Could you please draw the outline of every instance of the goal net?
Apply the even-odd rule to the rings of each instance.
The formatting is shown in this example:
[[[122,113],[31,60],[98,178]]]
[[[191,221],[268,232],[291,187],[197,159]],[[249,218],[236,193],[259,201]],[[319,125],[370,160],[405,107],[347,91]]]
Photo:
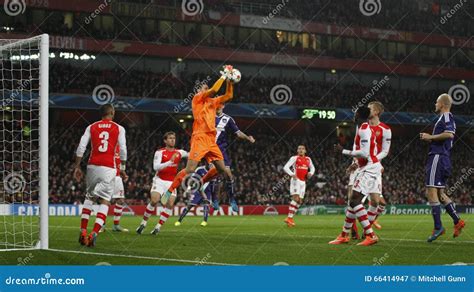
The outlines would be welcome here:
[[[33,38],[8,40],[0,39],[0,63],[1,92],[0,115],[1,120],[0,135],[0,170],[1,174],[0,189],[0,250],[6,250],[32,248],[48,249],[48,108],[49,104],[48,89],[48,77],[49,39],[48,35],[41,35]]]

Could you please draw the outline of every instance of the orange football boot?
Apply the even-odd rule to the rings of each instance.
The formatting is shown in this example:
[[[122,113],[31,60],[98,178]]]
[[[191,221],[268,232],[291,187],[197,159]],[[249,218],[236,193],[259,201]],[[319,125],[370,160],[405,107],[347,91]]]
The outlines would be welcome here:
[[[291,218],[287,217],[284,221],[287,225],[289,227],[294,227],[295,225],[293,218]]]
[[[462,229],[465,227],[465,223],[464,220],[459,220],[459,222],[455,225],[454,226],[454,231],[453,236],[454,238],[458,237],[461,233]]]
[[[341,233],[336,239],[329,242],[328,244],[335,245],[337,245],[347,243],[351,240],[350,239],[349,235],[343,236]]]
[[[79,239],[79,243],[82,245],[86,245],[88,244],[87,231],[86,229],[81,229]]]
[[[377,220],[373,222],[372,225],[374,227],[377,229],[380,229],[378,230],[382,229],[382,227],[378,222]]]
[[[374,234],[370,235],[366,235],[365,239],[361,242],[356,245],[363,246],[369,246],[377,243],[378,241],[378,237]]]

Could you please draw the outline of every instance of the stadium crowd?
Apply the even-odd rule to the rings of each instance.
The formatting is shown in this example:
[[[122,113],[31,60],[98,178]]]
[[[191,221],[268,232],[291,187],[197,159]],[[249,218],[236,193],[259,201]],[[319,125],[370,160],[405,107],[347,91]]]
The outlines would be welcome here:
[[[405,31],[421,31],[429,33],[435,33],[464,36],[470,36],[474,33],[473,28],[465,25],[472,18],[473,8],[468,6],[466,2],[455,0],[429,1],[394,0],[384,1],[372,1],[373,6],[367,5],[366,11],[380,10],[369,17],[362,14],[359,5],[360,1],[345,1],[343,6],[340,1],[325,0],[284,1],[278,0],[261,0],[257,3],[246,0],[221,1],[209,0],[204,2],[204,10],[216,10],[222,12],[230,12],[252,14],[267,16],[276,8],[279,16],[301,19],[317,22],[338,24],[344,26],[353,26],[400,30]],[[447,14],[453,8],[460,13],[449,19],[449,25],[441,27],[441,17]],[[179,1],[145,0],[128,0],[128,2],[173,4],[179,3]]]
[[[378,61],[383,60],[407,63],[449,67],[474,68],[467,49],[446,48],[448,53],[442,53],[434,46],[435,54],[417,46],[410,46],[391,55],[386,49],[379,49],[379,45],[367,43],[366,50],[355,49],[355,45],[346,45],[346,41],[340,41],[341,45],[332,44],[335,40],[316,40],[317,45],[302,48],[301,40],[283,38],[279,38],[276,31],[261,30],[262,38],[258,40],[249,37],[255,33],[245,32],[250,36],[241,42],[235,37],[241,33],[226,34],[219,32],[211,33],[194,26],[181,30],[171,23],[164,27],[154,27],[151,32],[144,29],[140,18],[135,18],[126,24],[131,28],[126,28],[122,22],[118,22],[116,26],[97,27],[91,23],[86,24],[81,16],[71,23],[65,22],[66,15],[55,14],[36,25],[30,18],[16,21],[12,24],[15,34],[21,32],[38,34],[44,32],[54,35],[69,36],[114,40],[131,40],[149,43],[215,47],[295,55],[323,56],[341,58],[363,59]],[[433,33],[444,35],[454,35],[471,36],[474,32],[472,26],[467,25],[471,19],[468,5],[458,8],[459,12],[442,26],[440,22],[444,14],[457,3],[463,1],[445,0],[443,4],[421,4],[417,1],[385,1],[380,13],[370,17],[364,16],[359,12],[359,1],[352,1],[342,5],[336,1],[323,0],[313,1],[287,1],[283,8],[279,10],[279,15],[294,18],[312,19],[313,21],[336,24],[346,27],[364,26],[371,28],[382,28]],[[208,15],[210,10],[250,13],[268,17],[275,7],[285,1],[277,0],[268,0],[255,3],[240,1],[229,3],[218,1],[209,1],[204,4],[204,10]],[[178,4],[181,8],[181,1],[153,1],[157,4],[172,6]],[[0,32],[6,28],[0,26]]]
[[[292,137],[292,136],[281,137],[267,133],[251,133],[257,140],[255,144],[248,143],[231,139],[230,154],[233,164],[232,168],[236,179],[236,193],[239,204],[288,204],[290,199],[289,194],[289,177],[285,176],[282,168],[292,154],[294,155],[298,144],[305,144],[316,168],[315,177],[308,181],[305,201],[305,205],[324,204],[345,204],[348,175],[344,172],[351,159],[333,154],[333,146],[337,137],[326,137],[317,135]],[[419,204],[426,203],[424,192],[424,169],[427,147],[417,139],[413,140],[394,138],[391,153],[383,162],[385,167],[384,180],[384,195],[390,204]],[[80,203],[84,196],[85,182],[77,183],[72,177],[73,155],[84,128],[66,128],[57,126],[50,130],[50,141],[62,141],[50,144],[50,203]],[[153,176],[152,161],[155,150],[161,146],[162,130],[130,128],[127,132],[127,138],[129,157],[127,164],[129,180],[124,186],[128,204],[146,204],[148,199]],[[453,189],[452,194],[457,203],[467,205],[473,204],[472,198],[469,193],[473,188],[473,182],[467,172],[472,175],[473,165],[468,144],[458,141],[455,145],[453,152],[453,175],[450,181],[452,186],[464,176],[464,180]],[[183,149],[188,149],[188,137],[183,133],[178,133],[178,146],[183,145]],[[184,205],[187,199],[179,192],[178,197],[178,205]]]
[[[292,78],[268,78],[261,76],[248,76],[244,75],[235,92],[234,103],[247,103],[272,104],[270,93],[272,88],[277,85],[282,84],[287,85],[291,90],[292,97],[289,105],[353,108],[369,94],[373,94],[371,98],[379,100],[387,106],[387,111],[397,112],[401,111],[420,112],[433,112],[433,107],[425,105],[432,103],[439,94],[439,90],[425,90],[395,89],[382,79],[373,81],[379,85],[363,86],[357,83],[341,83],[304,80],[304,76]],[[50,72],[50,86],[51,92],[62,93],[92,94],[95,87],[102,84],[107,84],[113,88],[115,95],[124,96],[155,98],[183,99],[195,91],[196,84],[213,78],[203,74],[184,74],[176,77],[167,72],[159,73],[132,70],[125,72],[120,69],[113,70],[95,69],[88,67],[84,69],[77,67],[55,63]],[[454,106],[453,111],[457,114],[472,113],[474,103],[466,103],[461,106]],[[215,72],[216,77],[219,72]]]

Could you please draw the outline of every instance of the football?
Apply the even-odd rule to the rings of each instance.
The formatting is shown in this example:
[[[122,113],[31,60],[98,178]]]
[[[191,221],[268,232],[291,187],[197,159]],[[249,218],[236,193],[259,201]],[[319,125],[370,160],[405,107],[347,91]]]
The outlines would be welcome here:
[[[236,83],[240,82],[241,78],[241,72],[237,69],[232,69],[232,80],[235,84]]]

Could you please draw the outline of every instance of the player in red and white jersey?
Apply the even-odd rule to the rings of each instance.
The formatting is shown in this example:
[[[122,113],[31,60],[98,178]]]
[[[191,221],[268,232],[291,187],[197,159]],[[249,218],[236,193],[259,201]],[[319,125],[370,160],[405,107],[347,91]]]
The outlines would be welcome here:
[[[299,145],[297,151],[297,155],[291,157],[285,165],[283,169],[291,178],[290,183],[290,194],[292,198],[290,205],[288,216],[284,221],[288,227],[296,226],[293,219],[294,215],[303,201],[305,195],[306,183],[306,179],[310,178],[314,175],[315,169],[314,165],[310,157],[306,156],[306,147],[303,145]]]
[[[377,148],[377,157],[379,161],[385,158],[388,154],[390,150],[391,140],[391,130],[389,126],[381,122],[380,121],[380,116],[384,111],[384,107],[382,103],[377,101],[369,102],[368,106],[370,110],[370,115],[368,121],[371,129],[375,136],[375,140]],[[386,202],[382,195],[382,177],[383,167],[382,171],[377,178],[377,187],[375,193],[370,194],[369,199],[368,218],[375,228],[381,229],[381,226],[377,223],[376,218],[385,211]],[[357,163],[355,163],[346,170],[350,175],[348,187],[348,197],[350,197],[352,193],[352,186],[355,181],[355,177],[357,173]],[[356,223],[353,227],[352,237],[357,240],[359,237]]]
[[[166,147],[158,149],[155,153],[153,163],[153,168],[156,172],[153,181],[151,192],[151,199],[147,206],[142,221],[135,231],[141,235],[146,226],[149,218],[155,211],[155,209],[161,197],[168,189],[171,185],[178,171],[178,166],[182,158],[188,157],[188,153],[187,151],[175,148],[176,140],[176,134],[173,132],[166,132],[163,137],[163,139]],[[160,220],[152,232],[152,234],[156,234],[169,217],[176,198],[176,190],[174,190],[170,198],[167,202],[160,216]]]
[[[79,241],[82,245],[95,246],[97,235],[105,222],[111,200],[113,195],[116,175],[116,167],[115,155],[116,147],[120,146],[120,174],[126,182],[128,178],[125,172],[125,165],[127,158],[127,153],[125,131],[123,127],[113,121],[115,110],[111,104],[106,104],[101,107],[102,119],[88,126],[82,136],[76,152],[76,156],[74,170],[74,176],[79,182],[83,175],[80,165],[83,156],[89,142],[91,146],[91,153],[88,161],[86,178],[87,190],[86,197],[83,204],[81,219],[81,229]],[[99,205],[94,226],[92,231],[87,237],[87,228],[89,219],[94,201],[98,201]]]
[[[346,211],[346,218],[342,233],[334,240],[328,244],[340,244],[349,242],[350,238],[349,235],[356,218],[357,218],[363,227],[366,239],[358,244],[367,246],[377,243],[378,239],[371,227],[371,224],[368,219],[368,215],[363,203],[365,197],[374,192],[377,187],[377,176],[381,171],[381,165],[377,157],[377,148],[374,135],[367,121],[370,115],[370,109],[367,107],[360,107],[354,115],[354,120],[359,126],[355,138],[355,150],[346,150],[340,145],[335,145],[335,152],[354,157],[357,159],[358,168],[353,188]]]
[[[390,127],[380,121],[380,116],[384,111],[384,107],[382,103],[377,101],[369,102],[368,106],[370,110],[369,124],[371,129],[374,134],[377,147],[377,159],[380,161],[388,155],[390,150],[392,134]],[[370,201],[368,210],[369,220],[377,229],[381,229],[381,226],[376,221],[377,217],[385,211],[386,202],[382,195],[382,178],[383,168],[377,178],[377,192],[370,194]]]

